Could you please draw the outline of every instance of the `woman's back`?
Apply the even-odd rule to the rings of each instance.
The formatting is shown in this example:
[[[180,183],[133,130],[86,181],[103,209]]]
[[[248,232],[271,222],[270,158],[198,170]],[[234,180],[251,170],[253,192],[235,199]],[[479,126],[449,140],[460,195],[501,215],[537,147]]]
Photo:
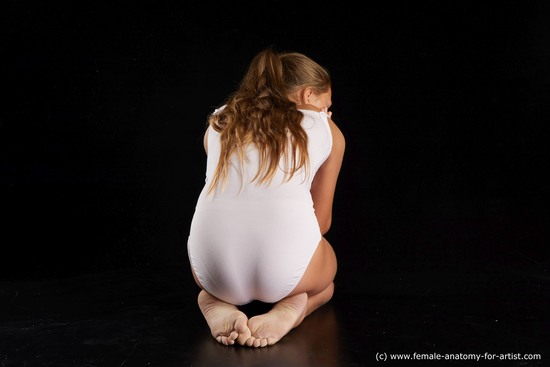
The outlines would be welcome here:
[[[192,223],[188,244],[189,257],[194,270],[201,283],[212,295],[234,304],[245,304],[253,300],[276,302],[288,294],[301,278],[321,238],[320,228],[316,218],[310,191],[312,181],[318,169],[331,153],[332,137],[327,116],[324,112],[309,110],[300,110],[303,114],[302,126],[308,137],[308,168],[303,167],[288,180],[284,170],[285,164],[282,156],[272,182],[261,184],[252,181],[258,170],[259,154],[255,146],[249,146],[242,167],[236,156],[231,157],[225,188],[218,185],[214,192],[208,193],[208,188],[218,162],[220,150],[219,133],[209,127],[207,144],[208,150],[206,182],[198,201]]]
[[[208,131],[207,143],[208,149],[205,187],[200,197],[198,205],[214,205],[221,200],[237,200],[241,201],[256,200],[294,199],[311,202],[310,188],[314,176],[317,170],[330,154],[332,143],[332,137],[326,113],[307,109],[300,109],[304,116],[301,125],[308,137],[308,151],[309,163],[307,167],[303,167],[288,179],[288,169],[282,156],[279,162],[278,168],[270,183],[259,183],[253,178],[257,175],[260,164],[259,152],[257,148],[251,144],[247,147],[245,160],[241,163],[236,155],[232,156],[225,187],[218,185],[214,191],[208,196],[207,191],[219,162],[220,152],[220,134],[210,127]]]

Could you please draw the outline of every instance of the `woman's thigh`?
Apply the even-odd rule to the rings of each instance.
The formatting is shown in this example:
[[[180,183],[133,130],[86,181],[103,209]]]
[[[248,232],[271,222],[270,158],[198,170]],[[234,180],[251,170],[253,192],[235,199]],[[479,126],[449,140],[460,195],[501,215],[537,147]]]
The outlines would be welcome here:
[[[314,295],[323,291],[332,283],[335,277],[337,269],[337,261],[335,253],[329,242],[323,237],[320,242],[302,278],[296,287],[289,295],[292,295],[306,292],[310,296]]]

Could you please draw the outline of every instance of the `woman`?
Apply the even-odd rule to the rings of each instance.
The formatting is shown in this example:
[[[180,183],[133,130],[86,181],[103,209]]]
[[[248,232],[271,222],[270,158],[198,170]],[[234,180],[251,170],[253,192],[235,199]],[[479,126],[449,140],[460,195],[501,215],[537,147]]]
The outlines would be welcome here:
[[[227,99],[225,104],[209,116],[209,125],[204,136],[204,145],[207,155],[206,183],[199,197],[191,224],[187,248],[193,276],[201,290],[198,297],[198,304],[216,340],[223,344],[262,347],[276,343],[307,316],[332,298],[337,265],[335,253],[323,235],[330,229],[334,194],[345,148],[344,136],[331,118],[331,80],[327,70],[301,53],[279,53],[268,47],[255,56],[237,90]],[[269,312],[249,318],[237,307],[255,300],[274,304]]]

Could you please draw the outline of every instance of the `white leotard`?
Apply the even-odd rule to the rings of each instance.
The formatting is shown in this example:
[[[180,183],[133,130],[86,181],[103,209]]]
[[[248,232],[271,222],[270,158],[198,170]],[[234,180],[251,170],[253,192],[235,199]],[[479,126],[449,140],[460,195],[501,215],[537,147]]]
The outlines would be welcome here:
[[[332,147],[332,137],[326,113],[300,109],[303,114],[302,126],[308,135],[308,151],[310,163],[310,174],[301,168],[288,182],[284,181],[283,160],[271,184],[261,185],[251,181],[257,172],[258,162],[258,151],[253,145],[247,151],[248,160],[244,164],[244,178],[241,173],[240,162],[233,156],[226,186],[223,192],[219,184],[214,194],[207,195],[207,190],[217,165],[220,151],[219,134],[210,127],[208,131],[208,149],[205,186],[198,199],[191,225],[188,241],[188,252],[190,263],[202,286],[214,296],[229,303],[243,305],[255,300],[274,303],[288,295],[300,281],[321,239],[320,229],[314,211],[310,190],[312,181],[317,170],[329,155]]]

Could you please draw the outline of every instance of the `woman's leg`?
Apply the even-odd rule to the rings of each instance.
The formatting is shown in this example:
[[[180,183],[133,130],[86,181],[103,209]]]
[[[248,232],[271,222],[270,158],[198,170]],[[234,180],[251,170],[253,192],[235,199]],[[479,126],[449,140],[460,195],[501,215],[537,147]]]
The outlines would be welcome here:
[[[324,238],[322,238],[302,278],[296,287],[290,294],[290,296],[305,292],[308,296],[308,300],[306,316],[310,314],[318,308],[329,301],[332,297],[334,292],[334,281],[337,270],[337,261],[335,253],[329,242]]]
[[[225,345],[233,345],[236,341],[243,346],[250,337],[252,335],[248,326],[248,317],[234,305],[225,302],[208,293],[200,283],[192,268],[191,270],[194,278],[198,286],[202,289],[198,296],[198,305],[209,327],[214,338],[219,342]]]
[[[310,314],[331,299],[334,291],[334,280],[337,269],[337,260],[333,249],[326,239],[322,238],[302,278],[296,287],[288,296],[277,303],[268,313],[253,317],[247,322],[252,334],[245,344],[249,346],[260,347],[274,344],[278,341],[292,329],[296,327]]]

